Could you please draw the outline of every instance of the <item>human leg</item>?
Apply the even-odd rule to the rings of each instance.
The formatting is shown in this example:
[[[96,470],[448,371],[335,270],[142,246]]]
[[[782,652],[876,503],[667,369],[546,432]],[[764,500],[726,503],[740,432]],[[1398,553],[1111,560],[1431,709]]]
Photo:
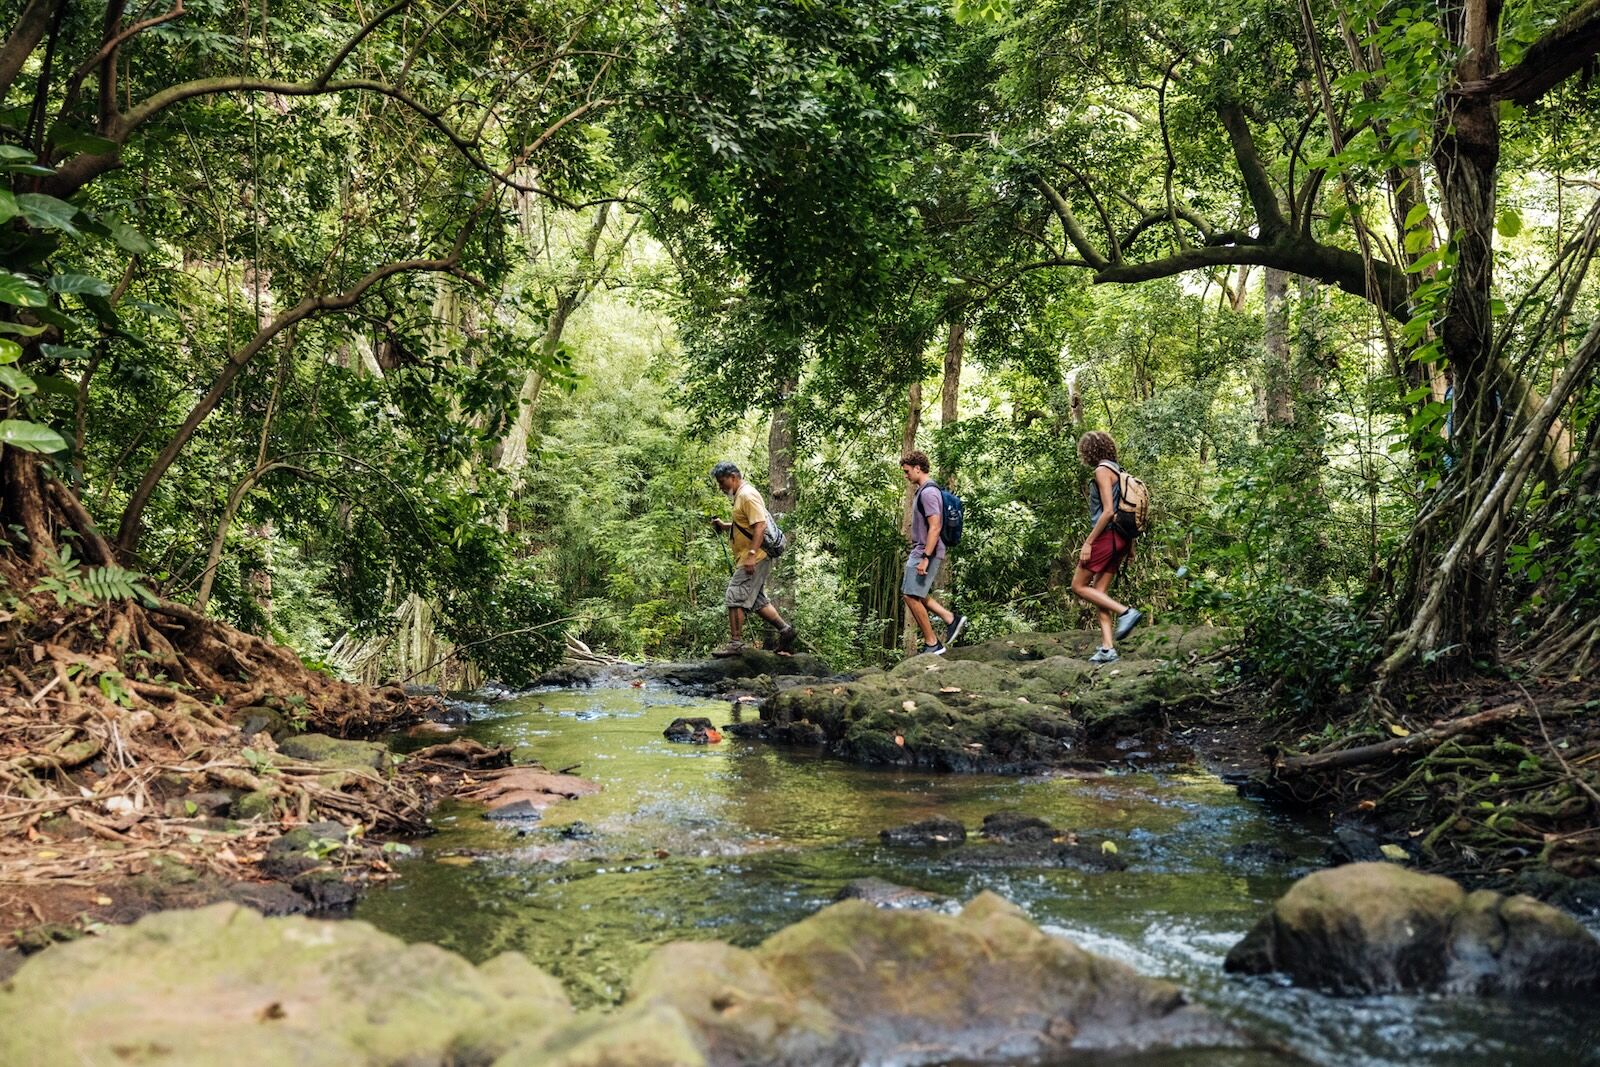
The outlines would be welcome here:
[[[1102,639],[1100,647],[1110,649],[1115,647],[1114,636],[1114,624],[1116,616],[1111,610],[1103,607],[1097,607],[1096,612]],[[1116,573],[1107,571],[1095,576],[1090,584],[1092,589],[1110,597],[1107,591]]]
[[[1128,610],[1127,606],[1112,598],[1103,587],[1097,587],[1096,582],[1099,576],[1080,563],[1075,572],[1072,584],[1072,592],[1086,602],[1100,609],[1120,615]],[[1108,587],[1110,578],[1114,577],[1115,571],[1105,571],[1106,584]]]

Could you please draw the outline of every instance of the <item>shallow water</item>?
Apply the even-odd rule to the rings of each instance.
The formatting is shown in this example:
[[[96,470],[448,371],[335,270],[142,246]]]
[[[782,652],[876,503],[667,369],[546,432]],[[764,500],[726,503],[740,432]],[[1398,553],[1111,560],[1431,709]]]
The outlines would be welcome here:
[[[1182,984],[1196,999],[1317,1064],[1561,1065],[1600,1062],[1600,1017],[1586,1004],[1407,997],[1332,998],[1264,980],[1231,978],[1221,973],[1222,956],[1293,879],[1313,867],[1324,843],[1309,829],[1245,800],[1205,771],[1007,778],[874,770],[730,739],[709,748],[668,743],[660,732],[677,715],[705,714],[719,724],[730,719],[729,706],[645,688],[542,692],[496,705],[462,732],[485,743],[512,744],[552,769],[569,768],[604,785],[599,794],[556,806],[524,830],[483,820],[478,809],[444,807],[434,817],[439,833],[418,843],[420,857],[399,864],[400,880],[367,895],[356,915],[406,939],[433,941],[477,961],[514,948],[560,978],[579,1005],[620,1000],[630,971],[654,946],[676,939],[723,939],[746,947],[825,905],[851,879],[872,876],[965,899],[988,888],[1019,904],[1039,923],[1091,949]],[[1110,842],[1130,864],[1124,873],[964,870],[941,864],[936,854],[881,847],[877,832],[938,813],[974,828],[986,813],[1019,810],[1076,832],[1083,842]],[[1118,1059],[1116,1063],[1229,1065],[1294,1062],[1281,1057],[1189,1054]],[[1274,846],[1291,858],[1264,862],[1233,850]]]

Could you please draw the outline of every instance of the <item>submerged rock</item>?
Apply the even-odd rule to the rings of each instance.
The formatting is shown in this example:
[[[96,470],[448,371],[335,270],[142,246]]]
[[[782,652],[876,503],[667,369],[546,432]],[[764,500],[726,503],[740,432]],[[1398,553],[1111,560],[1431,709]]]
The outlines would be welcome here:
[[[1314,873],[1298,881],[1227,955],[1227,970],[1250,974],[1283,972],[1296,984],[1347,994],[1390,992],[1444,992],[1480,995],[1543,992],[1592,992],[1600,989],[1600,942],[1571,916],[1531,898],[1481,890],[1470,894],[1451,879],[1415,872],[1391,863],[1354,863]]]
[[[1042,819],[1013,812],[997,812],[983,818],[981,833],[987,839],[1011,842],[1030,842],[1053,841],[1063,833]]]
[[[845,885],[835,897],[835,901],[860,900],[879,908],[907,908],[918,909],[939,908],[951,903],[951,898],[944,895],[897,884],[873,877],[855,880]]]
[[[636,972],[628,1000],[613,1019],[614,1037],[592,1022],[571,1025],[519,1050],[507,1063],[695,1063],[784,1067],[863,1064],[1004,1063],[1037,1058],[1054,1062],[1074,1053],[1242,1045],[1241,1036],[1203,1010],[1189,1005],[1179,989],[1044,933],[1011,904],[985,892],[954,916],[919,910],[879,910],[860,900],[844,901],[774,935],[753,951],[715,942],[680,942],[658,949]],[[654,1025],[675,1044],[689,1039],[700,1058],[635,1060],[622,1053],[639,1047],[632,1035]],[[582,1028],[592,1053],[582,1061],[538,1058],[563,1049],[566,1032]]]
[[[967,836],[965,828],[961,823],[946,817],[938,816],[911,824],[881,831],[879,837],[884,844],[899,847],[926,847],[962,844]]]
[[[486,817],[493,819],[537,818],[544,809],[558,802],[596,793],[602,788],[598,783],[572,775],[555,773],[540,767],[516,766],[492,771],[479,775],[475,785],[457,794],[462,799],[487,806]]]
[[[254,1067],[346,1067],[353,1064],[435,1065],[492,1061],[514,1038],[567,1022],[572,1010],[558,982],[513,953],[478,966],[433,945],[409,945],[362,922],[264,917],[237,905],[221,904],[199,910],[164,912],[31,958],[0,992],[0,1063],[22,1067],[43,1067],[65,1063],[127,1063],[205,1066],[248,1061]]]

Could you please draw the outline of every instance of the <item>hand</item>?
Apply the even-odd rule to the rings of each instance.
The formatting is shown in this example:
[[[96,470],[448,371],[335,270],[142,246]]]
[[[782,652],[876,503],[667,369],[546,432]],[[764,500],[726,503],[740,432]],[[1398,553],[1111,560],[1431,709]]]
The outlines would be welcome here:
[[[923,557],[920,561],[916,570],[916,573],[920,576],[925,576],[928,570],[929,562],[927,558]]]
[[[758,565],[754,562],[747,562],[743,564],[743,569],[746,574],[753,575],[756,571]]]
[[[709,520],[711,527],[720,533],[725,533],[730,524],[716,517],[713,517]]]
[[[1082,546],[1078,558],[1080,563],[1086,564],[1090,561],[1092,549],[1092,543],[1087,540]]]

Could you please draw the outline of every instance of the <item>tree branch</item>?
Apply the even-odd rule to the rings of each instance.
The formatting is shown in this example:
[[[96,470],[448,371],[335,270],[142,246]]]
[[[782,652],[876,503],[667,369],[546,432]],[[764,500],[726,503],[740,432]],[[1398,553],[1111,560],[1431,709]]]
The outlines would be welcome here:
[[[1588,65],[1600,52],[1600,0],[1587,0],[1531,46],[1517,65],[1484,78],[1462,83],[1450,95],[1458,97],[1486,97],[1510,101],[1520,105],[1532,104],[1553,88]]]
[[[29,0],[0,50],[0,100],[3,100],[27,61],[44,37],[54,12],[67,0]]]
[[[1277,195],[1258,152],[1245,115],[1241,106],[1234,102],[1224,102],[1217,105],[1217,112],[1226,131],[1248,195],[1255,211],[1262,236],[1268,238],[1287,227]]]
[[[1069,204],[1051,184],[1041,177],[1035,176],[1029,180],[1043,195],[1060,221],[1067,239],[1091,268],[1100,271],[1110,268],[1113,264],[1091,244],[1075,217]]]

